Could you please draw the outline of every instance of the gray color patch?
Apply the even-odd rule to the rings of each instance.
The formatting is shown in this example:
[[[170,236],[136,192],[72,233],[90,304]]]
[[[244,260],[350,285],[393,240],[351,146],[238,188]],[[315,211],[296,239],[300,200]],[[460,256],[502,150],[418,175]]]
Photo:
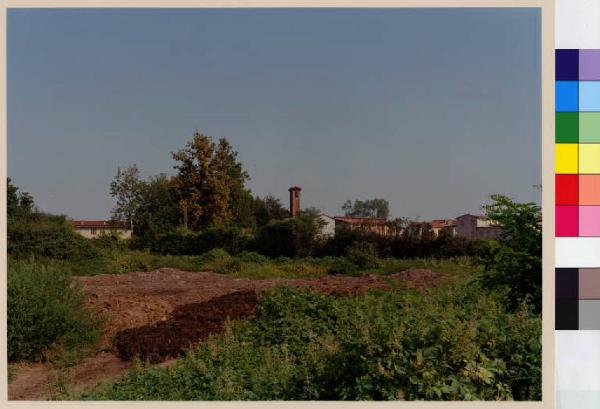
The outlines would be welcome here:
[[[600,330],[600,300],[579,300],[579,330]]]

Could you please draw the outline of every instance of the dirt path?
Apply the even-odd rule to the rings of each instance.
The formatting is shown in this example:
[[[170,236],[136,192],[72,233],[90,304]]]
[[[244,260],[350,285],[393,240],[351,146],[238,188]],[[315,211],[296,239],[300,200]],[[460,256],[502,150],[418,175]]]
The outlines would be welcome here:
[[[163,268],[150,272],[138,272],[120,275],[99,275],[87,277],[75,277],[74,282],[82,287],[87,296],[87,305],[108,318],[97,350],[111,350],[114,336],[123,332],[139,337],[155,337],[157,329],[163,332],[170,325],[178,325],[177,313],[182,311],[184,319],[189,319],[190,308],[201,313],[200,320],[209,310],[214,319],[214,304],[206,303],[213,299],[226,300],[218,303],[222,315],[229,314],[233,319],[248,316],[254,302],[242,303],[234,302],[230,305],[241,305],[240,309],[229,309],[226,295],[236,293],[249,294],[266,290],[275,286],[285,286],[308,287],[326,294],[344,295],[364,292],[369,289],[391,290],[390,280],[400,282],[410,282],[419,288],[434,285],[445,279],[445,274],[428,270],[412,269],[390,275],[383,279],[375,275],[357,277],[333,276],[311,279],[257,279],[235,278],[209,272],[189,272],[168,268]],[[130,362],[122,360],[115,353],[101,352],[67,371],[66,378],[74,391],[78,391],[95,386],[99,382],[121,376],[130,368]],[[43,363],[21,367],[10,384],[8,392],[10,400],[44,400],[52,398],[60,384],[52,370]],[[212,331],[219,331],[219,323],[214,324],[213,330],[192,332],[200,340]],[[163,355],[169,356],[175,353],[169,350]],[[156,351],[161,350],[156,344],[152,344]],[[130,343],[129,347],[132,353],[136,352]]]

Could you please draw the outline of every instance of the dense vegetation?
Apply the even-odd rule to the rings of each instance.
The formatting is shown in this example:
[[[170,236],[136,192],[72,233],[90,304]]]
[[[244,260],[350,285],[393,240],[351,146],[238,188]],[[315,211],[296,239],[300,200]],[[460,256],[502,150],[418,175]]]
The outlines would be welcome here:
[[[99,334],[98,330],[101,320],[94,313],[83,308],[83,294],[76,288],[70,286],[70,276],[62,271],[59,266],[50,264],[44,265],[30,261],[11,261],[8,270],[8,288],[7,307],[8,313],[7,328],[9,361],[24,359],[47,359],[50,348],[64,348],[74,351],[80,351],[97,339]]]
[[[374,292],[365,296],[331,297],[304,290],[282,288],[272,292],[260,302],[256,316],[252,320],[235,324],[224,335],[213,337],[168,368],[138,366],[122,379],[84,397],[93,399],[132,400],[235,400],[243,399],[276,400],[437,399],[484,399],[488,400],[505,399],[538,400],[541,392],[541,320],[523,303],[514,313],[506,311],[502,303],[492,296],[487,296],[475,282],[464,283],[424,294],[409,290],[383,293]]]

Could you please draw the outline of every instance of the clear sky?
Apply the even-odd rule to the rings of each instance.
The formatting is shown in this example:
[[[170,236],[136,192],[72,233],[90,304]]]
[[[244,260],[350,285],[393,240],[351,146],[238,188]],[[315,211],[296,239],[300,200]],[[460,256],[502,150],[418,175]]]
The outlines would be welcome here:
[[[250,175],[249,187],[260,196],[271,193],[287,204],[288,186],[302,186],[302,207],[315,206],[335,216],[346,199],[387,198],[393,217],[447,218],[478,211],[492,193],[504,193],[520,201],[539,201],[540,192],[531,186],[541,183],[540,44],[540,11],[533,9],[221,9],[193,10],[75,9],[8,11],[8,174],[19,187],[31,193],[42,210],[77,218],[108,219],[113,202],[107,190],[117,167],[137,163],[144,176],[173,171],[170,152],[181,148],[197,129],[214,137],[228,137]]]

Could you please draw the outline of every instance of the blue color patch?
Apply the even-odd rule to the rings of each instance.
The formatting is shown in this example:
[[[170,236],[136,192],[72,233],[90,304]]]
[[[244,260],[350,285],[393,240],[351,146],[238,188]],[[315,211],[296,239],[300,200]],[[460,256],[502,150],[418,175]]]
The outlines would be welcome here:
[[[600,81],[579,81],[579,111],[589,111],[600,112]]]
[[[579,110],[579,100],[578,93],[579,89],[577,81],[556,81],[555,90],[555,108],[556,112],[575,112]]]

